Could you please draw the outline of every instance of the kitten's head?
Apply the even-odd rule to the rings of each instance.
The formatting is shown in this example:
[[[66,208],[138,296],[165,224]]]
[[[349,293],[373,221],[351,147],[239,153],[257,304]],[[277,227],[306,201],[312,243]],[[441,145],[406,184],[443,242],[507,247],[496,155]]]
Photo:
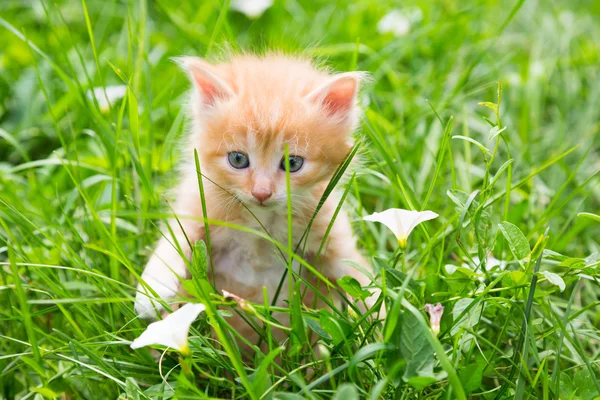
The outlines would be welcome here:
[[[263,57],[247,56],[233,57],[228,63],[212,64],[197,58],[181,58],[180,62],[188,73],[194,87],[192,106],[193,130],[193,145],[198,151],[205,175],[251,207],[283,207],[286,203],[286,178],[284,152],[286,143],[289,150],[291,192],[299,200],[306,196],[315,197],[313,189],[327,182],[352,147],[351,133],[356,127],[359,115],[356,100],[359,84],[365,74],[356,72],[331,75],[317,69],[307,60],[272,55]]]

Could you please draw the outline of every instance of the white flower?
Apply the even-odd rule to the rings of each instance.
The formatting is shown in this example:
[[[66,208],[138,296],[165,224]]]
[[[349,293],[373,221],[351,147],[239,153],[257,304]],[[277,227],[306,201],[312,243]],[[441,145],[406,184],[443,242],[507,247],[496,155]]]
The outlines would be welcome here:
[[[265,11],[273,5],[274,0],[232,0],[229,8],[235,10],[247,16],[248,18],[253,19],[260,17]]]
[[[128,88],[124,85],[119,85],[117,86],[96,87],[91,90],[87,90],[87,96],[92,102],[94,98],[96,98],[101,112],[105,112],[109,110],[110,105],[114,104],[125,96]]]
[[[487,257],[486,263],[485,267],[486,271],[489,271],[496,267],[500,270],[505,270],[507,265],[506,261],[496,259],[490,252]],[[472,257],[475,267],[479,266],[481,264],[481,260],[477,255]],[[474,269],[468,264],[463,262],[462,266],[469,269]]]
[[[543,62],[538,60],[531,63],[529,69],[529,73],[530,77],[534,78],[538,78],[543,77],[546,72],[547,69]]]
[[[401,209],[388,209],[380,213],[376,212],[363,218],[363,220],[383,223],[386,226],[393,232],[397,239],[400,246],[404,248],[407,242],[407,238],[416,226],[421,223],[438,217],[438,214],[431,211],[425,211],[421,212],[417,211],[412,211]]]
[[[559,22],[566,28],[570,28],[574,26],[576,22],[576,17],[574,13],[570,11],[563,11],[559,13],[558,18]]]
[[[188,340],[189,329],[192,323],[206,307],[202,304],[188,303],[169,315],[164,319],[150,324],[144,332],[136,339],[131,343],[130,348],[135,349],[151,345],[163,345],[177,350],[183,354],[189,353]]]
[[[409,8],[400,10],[396,9],[392,10],[379,21],[377,27],[377,31],[381,34],[391,33],[396,37],[400,37],[406,35],[410,30],[412,24],[420,22],[422,18],[422,11],[416,7],[414,8]]]

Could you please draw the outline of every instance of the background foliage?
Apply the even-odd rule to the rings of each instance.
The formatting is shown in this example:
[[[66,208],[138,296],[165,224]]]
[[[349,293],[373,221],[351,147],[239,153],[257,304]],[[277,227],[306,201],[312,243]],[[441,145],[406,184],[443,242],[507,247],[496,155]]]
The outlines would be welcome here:
[[[600,143],[600,4],[596,1],[390,1],[278,0],[260,19],[252,20],[217,1],[73,1],[3,0],[0,11],[0,398],[153,398],[188,397],[261,398],[295,396],[314,398],[464,398],[594,399],[600,396],[599,277]],[[338,71],[360,69],[371,73],[374,83],[364,90],[365,119],[362,131],[365,166],[350,184],[347,204],[362,248],[387,275],[389,316],[386,325],[348,313],[304,309],[294,323],[295,339],[283,344],[296,355],[284,356],[279,369],[260,353],[244,360],[242,374],[209,335],[205,318],[194,327],[193,356],[185,361],[172,352],[165,355],[161,371],[149,350],[130,351],[128,344],[147,326],[133,314],[134,286],[153,244],[178,155],[177,142],[186,129],[182,106],[188,82],[169,58],[183,54],[209,56],[228,48],[261,51],[269,48],[306,52]],[[441,217],[413,233],[403,262],[394,266],[396,244],[384,227],[360,221],[362,215],[390,207],[435,210]],[[391,9],[416,10],[421,13],[404,36],[378,33],[377,24]],[[440,336],[435,340],[427,328],[423,304],[439,302],[446,307]],[[125,99],[104,106],[104,87],[127,84]],[[316,357],[307,341],[320,341]]]

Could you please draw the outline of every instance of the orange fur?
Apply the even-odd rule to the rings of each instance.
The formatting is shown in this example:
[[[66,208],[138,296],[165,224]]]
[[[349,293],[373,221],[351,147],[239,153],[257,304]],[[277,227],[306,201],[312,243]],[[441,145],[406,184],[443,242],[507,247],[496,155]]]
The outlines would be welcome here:
[[[279,167],[287,144],[290,154],[304,158],[303,168],[289,176],[291,181],[294,244],[298,243],[333,173],[349,152],[359,116],[356,101],[357,87],[364,76],[361,72],[332,75],[316,68],[307,60],[279,55],[256,56],[242,55],[232,57],[228,62],[216,64],[193,58],[179,59],[194,86],[190,110],[192,125],[188,145],[184,147],[182,179],[175,193],[174,211],[182,222],[183,233],[176,224],[171,224],[176,238],[188,258],[190,251],[185,235],[192,243],[204,237],[204,225],[196,219],[202,216],[193,152],[197,150],[203,173],[208,217],[262,231],[264,226],[268,234],[281,243],[287,243],[286,172]],[[263,285],[272,298],[285,266],[272,244],[256,235],[218,226],[211,226],[211,243],[217,289],[230,291],[248,300],[262,303]],[[349,259],[369,270],[368,265],[357,250],[347,215],[340,212],[328,239],[327,250],[319,259],[317,267],[333,281],[345,275],[353,276],[363,285],[368,285],[371,280],[342,260]],[[180,278],[188,275],[185,264],[169,240],[162,239],[142,276],[162,298],[172,297]],[[338,195],[331,195],[314,221],[303,258],[313,262],[339,200]],[[236,170],[228,162],[228,153],[233,151],[243,152],[249,156],[250,167]],[[143,293],[139,293],[135,309],[143,316],[151,316],[147,306],[152,304]],[[251,193],[258,188],[272,195],[261,205]],[[234,318],[232,325],[250,335],[249,328],[240,318]],[[306,306],[313,306],[313,294],[304,299]],[[288,292],[284,290],[279,303],[286,299]],[[261,226],[248,209],[262,222]],[[305,271],[307,278],[316,283]]]

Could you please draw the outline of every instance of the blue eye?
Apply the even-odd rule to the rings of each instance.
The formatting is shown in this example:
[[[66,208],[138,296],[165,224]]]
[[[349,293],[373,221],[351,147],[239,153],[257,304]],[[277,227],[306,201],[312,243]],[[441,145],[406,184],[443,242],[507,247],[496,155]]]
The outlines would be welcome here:
[[[228,154],[228,160],[230,164],[233,168],[239,169],[243,169],[249,167],[249,160],[248,156],[240,152],[231,152],[229,153]]]
[[[289,156],[290,173],[293,173],[298,171],[302,168],[304,161],[303,157],[297,156]],[[283,171],[285,171],[286,167],[285,163],[285,159],[282,159],[280,166]]]

